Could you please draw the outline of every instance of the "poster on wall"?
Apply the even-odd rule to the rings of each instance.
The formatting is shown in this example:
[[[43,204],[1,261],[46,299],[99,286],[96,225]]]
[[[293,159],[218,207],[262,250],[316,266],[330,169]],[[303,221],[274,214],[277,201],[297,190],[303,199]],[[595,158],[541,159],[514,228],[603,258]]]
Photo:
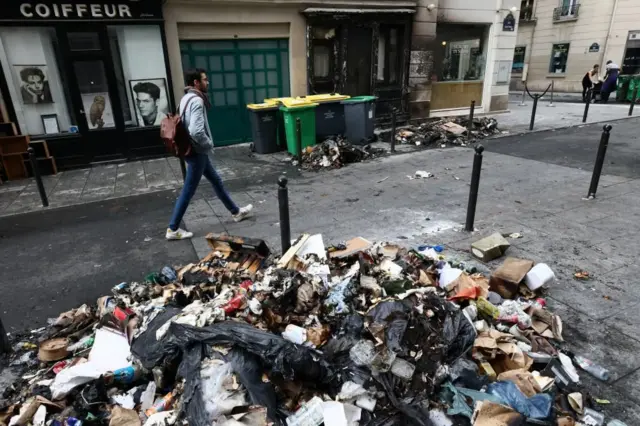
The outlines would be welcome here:
[[[81,96],[88,127],[90,130],[107,128],[113,128],[115,125],[111,103],[108,92],[100,92],[96,93],[83,93]]]
[[[22,101],[24,105],[39,104],[49,104],[53,103],[51,92],[48,79],[48,70],[47,65],[14,65],[20,84],[20,92]]]
[[[159,126],[162,120],[169,112],[169,105],[166,88],[166,80],[162,78],[129,80],[130,87],[136,114],[138,125],[142,127],[151,126]]]

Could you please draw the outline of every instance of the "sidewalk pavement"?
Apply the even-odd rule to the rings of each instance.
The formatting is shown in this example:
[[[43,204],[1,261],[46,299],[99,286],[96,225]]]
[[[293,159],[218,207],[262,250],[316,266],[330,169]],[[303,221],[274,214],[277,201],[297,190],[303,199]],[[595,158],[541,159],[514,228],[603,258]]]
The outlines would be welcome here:
[[[61,172],[56,175],[43,177],[50,204],[49,209],[136,195],[181,188],[182,178],[178,160],[174,158],[159,159],[108,165],[101,165],[86,169]],[[273,179],[284,173],[291,177],[301,176],[300,172],[286,161],[288,155],[284,152],[266,155],[251,154],[248,143],[216,149],[212,156],[213,162],[229,189],[242,189]],[[43,210],[35,182],[32,178],[0,184],[0,217]],[[534,131],[564,128],[570,126],[581,126],[584,104],[559,103],[552,107],[545,101],[539,101]],[[494,115],[502,132],[498,137],[528,133],[532,104],[530,100],[525,107],[516,102],[509,103],[509,112]],[[628,106],[592,104],[588,116],[588,123],[627,119]],[[402,153],[420,151],[426,148],[409,145],[397,145],[397,152]],[[389,148],[388,143],[375,143],[376,147]]]
[[[563,128],[573,126],[582,126],[585,103],[554,103],[551,107],[548,100],[541,99],[538,103],[533,131],[539,131]],[[509,112],[496,116],[500,129],[506,130],[511,134],[528,133],[533,104],[533,100],[529,98],[525,102],[525,106],[521,106],[519,101],[509,103]],[[619,104],[590,104],[586,124],[602,122],[608,122],[628,118],[629,105]]]
[[[91,168],[66,171],[54,175],[42,177],[50,206],[43,209],[34,178],[8,182],[0,186],[0,217],[30,212],[82,204],[182,188],[183,180],[178,158],[169,157],[135,162],[95,166]],[[252,154],[246,144],[242,146],[218,149],[212,156],[212,160],[228,188],[240,188],[259,183],[265,179],[275,178],[284,172],[294,176],[298,171],[283,160],[287,157],[285,153],[263,156]]]
[[[527,150],[517,151],[516,143],[524,137],[498,139],[486,142],[476,218],[476,230],[472,235],[461,230],[465,220],[473,151],[464,148],[438,149],[388,157],[331,171],[308,175],[289,184],[291,231],[294,238],[302,233],[322,233],[326,244],[340,242],[359,236],[372,240],[396,242],[403,245],[444,244],[450,249],[468,253],[472,242],[494,232],[523,234],[521,239],[512,239],[507,255],[547,263],[556,272],[557,280],[546,295],[550,307],[563,318],[568,348],[608,368],[613,379],[605,385],[583,372],[579,374],[593,397],[610,400],[611,404],[603,407],[608,415],[631,424],[640,424],[640,359],[636,355],[640,349],[640,291],[636,284],[640,269],[636,261],[640,248],[640,169],[628,176],[602,175],[597,200],[584,201],[592,171],[581,169],[572,164],[556,165],[528,158],[535,151],[538,135],[524,136],[528,145]],[[217,199],[201,199],[191,205],[185,217],[186,227],[195,233],[193,244],[200,257],[209,252],[204,236],[210,232],[226,232],[235,235],[264,239],[277,253],[281,250],[276,181],[232,194],[242,203],[251,201],[256,205],[255,216],[241,223],[233,223]],[[595,153],[600,126],[590,126],[583,142]],[[573,134],[578,128],[544,134],[558,136],[557,147],[564,147],[563,134]],[[417,170],[427,170],[436,176],[430,179],[408,179]],[[628,143],[620,131],[610,147],[612,152]],[[572,278],[575,271],[588,271],[592,278],[586,282]],[[500,154],[502,144],[509,144],[512,155]],[[640,150],[640,141],[635,137],[628,149]],[[502,258],[485,265],[492,270],[502,262]],[[541,149],[554,151],[550,143]],[[632,131],[638,120],[627,127]]]
[[[553,95],[553,100],[555,104],[557,102],[562,103],[568,102],[571,103],[582,103],[582,92],[555,92]],[[509,102],[522,102],[522,91],[509,91]],[[629,106],[629,101],[625,101],[617,102],[615,99],[615,93],[612,93],[609,100],[609,104],[616,104]],[[548,92],[541,100],[548,102],[550,102],[551,98],[551,94]],[[532,100],[529,96],[525,94],[525,100]],[[541,92],[532,91],[532,94]]]

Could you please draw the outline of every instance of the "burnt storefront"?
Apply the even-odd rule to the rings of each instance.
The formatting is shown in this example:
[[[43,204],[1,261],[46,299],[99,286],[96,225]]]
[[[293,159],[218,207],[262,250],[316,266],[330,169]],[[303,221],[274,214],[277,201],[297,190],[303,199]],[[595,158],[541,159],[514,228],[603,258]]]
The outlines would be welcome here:
[[[409,118],[408,81],[412,20],[414,11],[410,9],[351,9],[309,8],[304,11],[307,18],[307,44],[308,58],[307,62],[308,88],[309,94],[330,93],[339,93],[352,96],[365,95],[374,95],[378,97],[376,112],[376,121],[384,122],[389,120],[392,108],[396,108],[398,120],[405,121]]]
[[[158,0],[4,0],[0,20],[0,87],[10,121],[16,124],[19,134],[30,136],[31,140],[45,140],[60,169],[79,167],[106,161],[121,161],[164,154],[164,149],[159,137],[159,120],[176,105],[171,91],[162,13],[162,2]]]

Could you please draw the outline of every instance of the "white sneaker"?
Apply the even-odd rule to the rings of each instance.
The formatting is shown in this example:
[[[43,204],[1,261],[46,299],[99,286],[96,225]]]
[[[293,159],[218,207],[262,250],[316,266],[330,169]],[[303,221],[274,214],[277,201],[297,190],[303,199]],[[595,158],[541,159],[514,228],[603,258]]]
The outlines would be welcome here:
[[[172,231],[169,227],[166,232],[166,239],[169,240],[177,240],[188,239],[193,237],[193,233],[188,231],[183,230],[179,228],[175,231]]]
[[[250,216],[253,209],[253,205],[251,204],[250,204],[246,206],[241,208],[240,208],[238,213],[232,216],[235,222],[239,222]]]

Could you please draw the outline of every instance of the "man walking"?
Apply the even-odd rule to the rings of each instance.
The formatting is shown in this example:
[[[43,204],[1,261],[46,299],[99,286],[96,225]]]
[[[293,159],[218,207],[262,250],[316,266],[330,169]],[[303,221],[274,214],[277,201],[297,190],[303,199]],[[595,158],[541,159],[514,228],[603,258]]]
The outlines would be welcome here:
[[[179,109],[184,125],[188,130],[192,145],[192,154],[184,158],[187,164],[187,172],[183,188],[175,206],[173,214],[166,235],[166,240],[178,240],[191,238],[194,234],[179,228],[180,223],[203,175],[212,185],[217,196],[229,211],[236,222],[241,221],[250,215],[254,206],[248,205],[239,209],[227,192],[220,177],[209,159],[209,152],[214,148],[206,112],[210,105],[206,95],[209,83],[206,71],[199,69],[185,73],[186,93],[181,100]]]

